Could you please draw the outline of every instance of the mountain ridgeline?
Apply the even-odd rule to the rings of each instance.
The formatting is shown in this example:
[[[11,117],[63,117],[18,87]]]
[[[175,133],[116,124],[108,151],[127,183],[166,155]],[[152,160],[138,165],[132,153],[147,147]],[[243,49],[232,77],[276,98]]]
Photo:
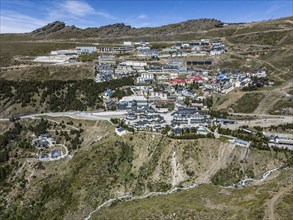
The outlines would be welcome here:
[[[62,41],[67,40],[72,41],[82,39],[88,42],[99,40],[99,42],[114,43],[118,41],[129,40],[133,41],[137,40],[160,41],[176,41],[191,40],[197,38],[212,38],[216,37],[223,38],[232,38],[235,42],[234,35],[244,38],[248,35],[251,36],[262,34],[269,35],[268,37],[262,35],[262,39],[271,39],[271,34],[283,34],[287,35],[292,29],[292,15],[291,17],[279,18],[279,19],[247,23],[227,23],[214,19],[209,19],[205,18],[199,19],[195,19],[182,22],[155,27],[147,27],[137,28],[121,23],[111,24],[98,27],[79,28],[73,25],[70,26],[60,21],[56,21],[48,24],[29,33],[13,34],[1,34],[1,42],[22,41],[30,41],[43,40],[41,41],[54,40]],[[249,43],[252,40],[247,39]],[[242,38],[239,42],[243,42]],[[270,44],[273,42],[267,42]]]
[[[66,26],[64,22],[58,21],[53,22],[35,30],[30,33],[26,33],[25,35],[34,39],[50,39],[85,38],[99,38],[114,37],[137,36],[142,36],[151,34],[163,36],[164,35],[171,35],[179,33],[198,32],[196,31],[208,30],[213,28],[222,26],[223,24],[221,21],[213,19],[199,19],[195,20],[190,20],[174,24],[165,25],[160,27],[148,27],[138,28],[132,27],[123,23],[119,23],[98,27],[87,28],[83,29],[73,26]]]

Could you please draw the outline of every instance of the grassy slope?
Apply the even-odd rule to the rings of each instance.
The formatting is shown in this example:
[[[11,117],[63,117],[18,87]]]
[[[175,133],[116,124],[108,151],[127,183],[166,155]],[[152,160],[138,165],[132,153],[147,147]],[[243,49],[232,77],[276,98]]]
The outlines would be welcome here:
[[[270,109],[269,113],[274,114],[287,114],[292,115],[293,113],[292,109],[293,107],[293,100],[290,98],[285,98],[281,100],[278,100],[272,108],[273,109]],[[287,110],[290,109],[292,110]]]
[[[44,65],[24,68],[20,68],[19,70],[6,71],[0,72],[0,78],[8,80],[43,80],[41,81],[50,80],[73,80],[90,79],[94,79],[95,75],[95,72],[92,64],[81,64],[78,66],[74,66],[52,65]]]
[[[277,214],[280,216],[280,219],[286,219],[291,216],[292,219],[293,213],[292,207],[293,205],[293,193],[289,191],[281,200],[282,201],[278,201],[276,209]]]
[[[121,202],[108,208],[103,208],[97,213],[93,215],[93,219],[261,219],[265,216],[266,208],[266,203],[270,198],[272,194],[280,189],[285,185],[289,184],[293,177],[292,173],[292,169],[282,172],[278,178],[272,181],[263,184],[259,186],[252,186],[242,189],[227,189],[211,185],[202,185],[195,189],[180,192],[165,196],[160,196],[139,200],[125,202]],[[283,199],[286,201],[286,205],[282,205],[282,212],[278,211],[284,219],[290,218],[290,204],[293,205],[289,195]]]
[[[234,89],[235,90],[225,95],[226,96],[221,95],[217,96],[215,104],[215,107],[218,109],[226,109],[233,104],[239,99],[246,94],[243,91]]]
[[[231,107],[233,108],[234,112],[241,113],[252,113],[258,106],[260,102],[264,97],[264,95],[260,93],[247,93],[234,103]]]
[[[96,122],[74,120],[75,127],[81,121],[84,132],[82,137],[84,141],[80,150],[75,151],[74,156],[71,160],[67,159],[53,162],[43,162],[41,166],[37,165],[37,161],[29,158],[24,165],[25,159],[16,159],[20,164],[14,168],[13,174],[19,170],[19,174],[11,175],[10,185],[3,188],[1,193],[7,202],[7,207],[2,210],[2,217],[9,219],[21,218],[32,219],[80,219],[85,216],[98,205],[112,197],[129,192],[140,194],[146,191],[166,191],[171,187],[172,177],[172,169],[170,160],[174,150],[177,152],[177,162],[185,179],[182,184],[187,185],[193,183],[198,175],[205,173],[218,158],[220,141],[209,139],[194,141],[173,140],[155,135],[141,133],[134,135],[126,135],[121,138],[114,134],[114,128],[106,122]],[[272,155],[267,152],[256,151],[251,153],[251,159],[247,163],[249,168],[257,175],[269,168],[282,164],[284,154]],[[233,154],[237,159],[242,151],[235,150]],[[193,175],[187,175],[186,171],[194,171]],[[72,119],[64,118],[65,122]],[[256,164],[255,161],[263,161]],[[53,118],[60,121],[61,119]],[[24,167],[21,171],[22,164]]]

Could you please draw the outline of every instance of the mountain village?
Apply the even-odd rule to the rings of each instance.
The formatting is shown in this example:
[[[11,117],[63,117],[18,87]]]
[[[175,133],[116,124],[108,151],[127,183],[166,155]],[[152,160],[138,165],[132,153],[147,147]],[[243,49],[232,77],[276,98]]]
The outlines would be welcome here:
[[[254,22],[230,23],[208,18],[194,19],[159,26],[139,27],[118,23],[97,27],[94,20],[101,15],[110,17],[101,7],[108,2],[88,1],[88,7],[72,6],[65,16],[71,17],[74,9],[81,13],[91,5],[98,7],[91,14],[95,19],[84,19],[85,25],[81,28],[56,21],[27,33],[1,33],[0,69],[0,219],[203,219],[289,219],[292,213],[293,119],[292,43],[293,19],[289,17]],[[115,7],[121,14],[136,3],[126,4],[120,8],[117,0]],[[64,0],[64,4],[85,4],[88,0],[78,1]],[[177,10],[179,3],[162,1],[167,9],[170,3]],[[196,10],[200,4],[189,1],[183,2],[185,7],[192,4]],[[140,22],[158,18],[148,18],[141,16]],[[17,2],[17,6],[29,4],[30,0],[23,3]],[[228,17],[234,13],[222,9]],[[110,23],[119,21],[113,17]],[[63,7],[62,1],[55,6]],[[210,3],[208,11],[214,7]],[[28,18],[19,16],[18,20]],[[233,3],[229,2],[227,8]]]
[[[124,117],[120,121],[116,129],[118,136],[126,133],[125,129],[133,131],[150,131],[164,133],[175,136],[180,136],[187,131],[199,135],[216,135],[209,129],[213,125],[237,124],[237,120],[232,120],[219,117],[219,115],[211,114],[210,108],[213,102],[212,94],[224,96],[238,88],[249,90],[259,87],[272,86],[273,82],[267,78],[267,72],[265,68],[257,68],[247,67],[243,70],[227,68],[219,68],[217,64],[221,57],[229,48],[225,48],[225,42],[220,39],[202,39],[188,42],[177,42],[167,47],[153,47],[151,43],[143,40],[135,42],[127,41],[115,46],[104,45],[90,46],[79,46],[74,49],[51,51],[50,56],[38,56],[29,61],[30,65],[81,65],[79,57],[90,56],[96,72],[95,82],[100,83],[127,77],[134,77],[134,86],[126,86],[112,90],[107,88],[101,95],[103,99],[105,111],[113,111],[123,113]],[[249,142],[232,137],[232,142],[241,146],[249,146]],[[53,153],[62,158],[62,150],[55,150]],[[42,154],[39,159],[50,158],[50,154]],[[285,146],[291,143],[290,137]]]

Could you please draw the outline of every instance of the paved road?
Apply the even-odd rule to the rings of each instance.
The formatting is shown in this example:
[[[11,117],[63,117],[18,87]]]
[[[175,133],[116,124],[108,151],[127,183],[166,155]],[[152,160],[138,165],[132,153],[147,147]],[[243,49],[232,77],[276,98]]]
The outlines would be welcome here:
[[[247,125],[251,127],[258,126],[265,127],[269,127],[273,125],[275,126],[278,125],[282,124],[293,123],[293,121],[292,120],[280,119],[259,119],[255,120],[248,120],[238,121],[238,123],[236,124],[227,124],[226,127],[231,129],[234,130],[235,130],[242,126]]]
[[[46,116],[55,117],[68,117],[78,119],[100,120],[109,120],[112,118],[119,118],[123,117],[126,113],[125,111],[105,111],[101,112],[60,112],[48,113],[34,114],[20,117],[21,119],[25,119],[27,118],[32,119],[36,119],[36,117]],[[9,120],[7,119],[0,119],[1,120]]]
[[[101,112],[62,112],[50,113],[34,114],[20,117],[23,119],[27,118],[32,119],[37,119],[37,117],[45,116],[58,117],[68,117],[76,119],[99,120],[105,120],[109,121],[112,118],[122,118],[128,113],[125,111],[103,111]],[[246,125],[253,126],[257,126],[268,127],[272,125],[276,125],[289,123],[293,123],[293,116],[276,115],[258,114],[233,113],[231,113],[232,115],[257,117],[260,119],[250,120],[246,120],[238,121],[238,124],[227,125],[228,128],[233,129],[237,129],[241,126]],[[167,123],[171,121],[171,115],[163,114],[165,119]],[[0,118],[0,122],[9,120],[10,119],[4,118]]]
[[[269,142],[269,147],[275,147],[283,149],[287,149],[293,151],[293,145],[278,144],[270,143]]]
[[[276,115],[262,114],[246,113],[229,113],[230,115],[241,116],[249,116],[253,117],[266,118],[284,118],[288,119],[293,120],[293,116],[289,115]]]
[[[256,116],[256,119],[252,120],[238,120],[238,123],[236,124],[230,124],[226,125],[228,128],[233,129],[237,129],[241,126],[246,125],[253,127],[254,126],[269,127],[273,125],[278,125],[282,124],[293,123],[293,116],[280,115],[276,115],[258,114],[254,114],[236,113],[230,113],[231,115],[240,116],[248,116],[252,117]]]

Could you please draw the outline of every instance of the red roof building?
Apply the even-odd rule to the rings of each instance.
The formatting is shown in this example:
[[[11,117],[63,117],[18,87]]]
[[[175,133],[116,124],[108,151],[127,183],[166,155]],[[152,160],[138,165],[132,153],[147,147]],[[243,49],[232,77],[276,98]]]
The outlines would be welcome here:
[[[190,77],[185,80],[187,83],[200,82],[200,83],[203,82],[203,78],[199,76],[192,76]]]
[[[170,85],[184,85],[186,81],[184,80],[186,79],[175,78],[174,79],[170,79],[169,82]]]
[[[178,78],[170,79],[169,82],[170,85],[184,85],[186,83],[200,82],[199,83],[203,82],[203,78],[199,76],[192,76],[185,79],[182,79]]]

